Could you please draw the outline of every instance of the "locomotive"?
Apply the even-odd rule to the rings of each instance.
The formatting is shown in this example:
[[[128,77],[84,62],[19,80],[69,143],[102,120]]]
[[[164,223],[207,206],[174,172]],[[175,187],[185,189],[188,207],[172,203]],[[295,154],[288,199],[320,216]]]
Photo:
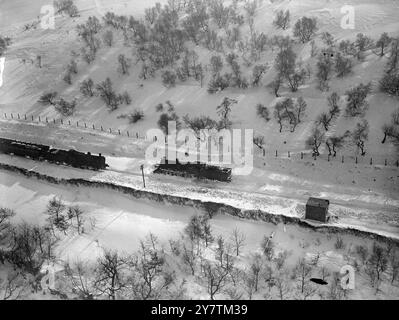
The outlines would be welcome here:
[[[170,163],[165,157],[160,164],[156,165],[154,172],[156,174],[163,174],[182,177],[188,178],[192,178],[205,179],[224,182],[231,182],[232,174],[232,169],[215,166],[208,165],[200,162],[194,163],[181,164],[177,158],[175,163]]]
[[[97,156],[93,155],[89,152],[86,154],[73,150],[65,151],[67,150],[49,148],[49,146],[24,142],[8,139],[0,138],[0,153],[11,154],[22,157],[27,157],[34,160],[44,161],[45,160],[52,163],[59,164],[63,164],[78,168],[96,170],[106,169],[108,166],[106,163],[106,159],[101,154]]]

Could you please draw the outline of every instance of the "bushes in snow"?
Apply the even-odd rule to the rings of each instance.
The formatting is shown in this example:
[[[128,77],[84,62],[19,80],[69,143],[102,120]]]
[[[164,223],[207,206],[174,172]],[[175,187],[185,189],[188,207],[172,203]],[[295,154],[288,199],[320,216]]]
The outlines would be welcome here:
[[[347,98],[347,102],[346,111],[347,115],[354,117],[357,116],[364,114],[365,110],[367,109],[368,105],[366,100],[368,95],[371,91],[371,83],[365,85],[361,83],[360,85],[351,89],[346,92]]]
[[[301,122],[302,118],[306,111],[307,105],[305,101],[302,97],[299,97],[295,103],[292,98],[287,98],[283,100],[278,102],[274,107],[274,116],[280,127],[280,132],[282,132],[285,122],[288,122],[291,128],[291,132],[294,132],[296,128]]]
[[[380,81],[380,89],[381,91],[391,95],[398,96],[399,96],[399,72],[392,72],[390,73],[386,73]]]
[[[276,15],[275,19],[272,24],[278,28],[285,30],[289,27],[290,19],[290,14],[289,10],[283,11],[284,10],[279,10]]]
[[[298,38],[302,43],[305,43],[311,40],[312,36],[313,37],[317,30],[317,20],[318,19],[314,18],[303,17],[297,21],[294,26],[294,36]]]
[[[169,88],[174,87],[176,83],[176,79],[177,77],[175,72],[167,70],[162,73],[162,82],[165,87]]]
[[[78,16],[78,10],[76,6],[73,1],[74,0],[57,0],[59,1],[54,1],[54,4],[57,10],[57,13],[65,13],[69,15],[70,17],[74,17]]]

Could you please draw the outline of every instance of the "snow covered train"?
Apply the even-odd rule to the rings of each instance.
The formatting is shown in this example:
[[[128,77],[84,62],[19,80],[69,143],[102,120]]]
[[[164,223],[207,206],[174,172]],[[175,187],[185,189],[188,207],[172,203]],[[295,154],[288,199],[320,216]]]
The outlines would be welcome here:
[[[157,165],[154,171],[155,174],[164,174],[188,178],[192,178],[205,179],[224,182],[231,182],[232,176],[232,171],[230,168],[226,168],[215,166],[208,165],[203,163],[191,163],[181,164],[176,158],[176,162],[170,162],[164,158],[159,165]]]
[[[22,157],[29,157],[30,159],[42,161],[46,160],[51,163],[68,165],[77,168],[96,170],[106,169],[108,166],[106,163],[106,159],[101,154],[97,156],[93,155],[89,152],[87,154],[73,150],[66,151],[66,150],[49,148],[49,146],[24,142],[8,139],[0,138],[0,153],[11,154]]]

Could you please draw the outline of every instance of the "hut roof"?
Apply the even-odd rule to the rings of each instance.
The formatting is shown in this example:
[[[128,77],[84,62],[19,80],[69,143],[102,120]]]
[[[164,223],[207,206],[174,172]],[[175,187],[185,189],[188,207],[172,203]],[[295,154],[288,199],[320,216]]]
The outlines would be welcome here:
[[[326,208],[328,209],[330,203],[329,200],[324,199],[314,198],[310,197],[307,203],[307,206],[318,207]]]

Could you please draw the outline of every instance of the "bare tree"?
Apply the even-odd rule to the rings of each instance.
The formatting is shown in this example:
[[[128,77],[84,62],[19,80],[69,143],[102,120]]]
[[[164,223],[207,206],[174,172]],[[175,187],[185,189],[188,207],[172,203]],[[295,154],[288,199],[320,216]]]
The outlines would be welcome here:
[[[267,122],[271,121],[270,120],[270,113],[267,107],[262,104],[257,104],[256,108],[257,110],[257,115],[262,118]]]
[[[338,273],[334,273],[331,280],[329,285],[327,297],[331,300],[342,300],[345,296],[345,291],[342,287],[341,283],[341,279]]]
[[[351,59],[344,56],[339,52],[336,54],[335,63],[335,71],[337,72],[337,76],[342,78],[346,76],[352,72],[352,63]]]
[[[371,91],[371,83],[365,85],[361,83],[361,84],[354,88],[349,90],[346,92],[347,98],[347,103],[346,110],[347,114],[353,117],[355,116],[362,115],[365,111],[368,105],[366,100],[368,95]]]
[[[56,103],[56,98],[58,94],[57,92],[48,92],[50,93],[45,93],[40,96],[40,98],[38,102],[45,105],[55,105]]]
[[[261,243],[261,248],[263,253],[268,260],[271,261],[274,256],[274,246],[275,248],[274,242],[273,242],[271,237],[265,236],[264,237]]]
[[[304,258],[301,258],[298,262],[295,268],[294,273],[296,278],[298,282],[298,287],[302,294],[308,294],[307,289],[308,279],[309,281],[312,271],[312,267],[306,262]]]
[[[26,289],[28,285],[27,281],[26,281],[24,276],[21,272],[17,271],[11,271],[6,274],[6,277],[2,282],[0,278],[0,295],[1,293],[0,299],[5,300],[18,300]]]
[[[389,60],[387,66],[387,73],[392,73],[392,72],[397,70],[399,61],[399,38],[396,38],[392,40],[390,53]]]
[[[116,251],[105,250],[103,256],[98,259],[96,268],[95,273],[95,288],[99,291],[100,295],[106,295],[110,300],[114,300],[118,298],[118,293],[127,285],[124,278],[123,271],[126,267],[126,262],[124,258],[119,255]]]
[[[263,76],[267,69],[267,66],[265,65],[255,65],[253,69],[252,76],[252,86],[256,87],[259,86],[260,83]]]
[[[307,104],[303,97],[299,97],[296,102],[295,107],[294,105],[296,117],[297,119],[297,123],[301,123],[302,117],[305,113],[307,108]]]
[[[344,134],[345,135],[338,136],[336,135],[328,137],[328,138],[326,141],[326,145],[329,151],[329,155],[335,157],[336,157],[337,151],[342,148],[343,148],[346,138],[350,135],[349,131]]]
[[[95,272],[94,267],[82,261],[79,260],[72,264],[73,265],[67,264],[64,266],[65,274],[70,284],[72,291],[76,292],[79,298],[85,300],[93,300],[96,296],[102,293],[98,292],[95,284],[95,280],[93,276]]]
[[[356,55],[358,60],[362,59],[363,58],[362,54],[373,46],[373,40],[369,37],[361,33],[359,33],[356,38],[355,45],[356,50],[357,48],[357,53]]]
[[[237,228],[235,228],[232,233],[231,238],[232,241],[234,245],[236,253],[236,256],[239,256],[241,248],[245,246],[246,237],[244,233],[240,232],[241,231]]]
[[[323,52],[325,53],[319,55],[319,58],[317,64],[318,71],[317,72],[317,77],[319,81],[319,89],[323,91],[328,91],[329,87],[328,83],[331,77],[332,69],[333,71],[333,63],[330,52]]]
[[[227,280],[229,275],[229,270],[219,265],[221,264],[215,264],[207,261],[202,265],[203,273],[207,287],[207,291],[209,295],[211,300],[215,300],[215,296],[223,291],[228,284]]]
[[[83,217],[84,211],[78,206],[68,207],[68,217],[71,219],[75,219],[76,221],[76,227],[79,235],[80,234],[84,232],[83,226],[84,224],[84,219]]]
[[[117,109],[120,101],[119,100],[117,95],[113,89],[112,84],[112,82],[110,78],[106,78],[106,80],[98,84],[97,83],[96,89],[99,95],[105,103],[110,110],[113,111]]]
[[[275,80],[270,83],[269,86],[273,89],[274,93],[277,98],[281,96],[279,94],[278,92],[282,84],[283,80],[281,75],[278,75],[275,79]]]
[[[352,134],[352,140],[353,142],[357,147],[360,151],[363,157],[366,153],[365,147],[365,143],[368,139],[369,127],[367,120],[363,120],[362,122],[357,123],[356,127]]]
[[[131,65],[130,59],[126,58],[125,55],[121,54],[118,57],[118,64],[119,62],[118,72],[119,72],[123,75],[129,75],[129,69]]]
[[[397,249],[396,248],[389,256],[389,262],[391,269],[391,284],[392,284],[398,279],[399,273],[399,257]]]
[[[257,292],[259,288],[259,283],[260,275],[262,274],[264,265],[262,256],[259,254],[255,254],[251,257],[250,266],[250,272],[252,277],[254,281],[254,286],[255,292]]]
[[[210,64],[211,70],[212,75],[215,76],[219,74],[223,68],[223,62],[222,58],[218,55],[213,55],[210,60]]]
[[[223,129],[227,129],[229,128],[231,124],[230,117],[231,110],[231,106],[238,103],[238,101],[237,100],[226,97],[225,97],[222,102],[216,109],[218,114],[221,118],[220,125],[222,130]]]
[[[192,275],[194,276],[196,271],[196,267],[199,259],[199,252],[198,247],[196,250],[196,245],[194,241],[190,239],[188,244],[184,243],[183,242],[182,249],[182,259],[183,263],[187,265],[190,269]]]
[[[130,274],[127,281],[127,288],[132,298],[142,300],[152,300],[161,299],[168,291],[169,286],[175,282],[173,273],[168,272],[166,268],[167,266],[164,254],[162,250],[160,250],[158,240],[153,234],[150,234],[145,241],[141,241],[140,250],[129,259],[129,272]]]
[[[320,155],[319,149],[321,145],[325,139],[325,134],[317,126],[313,128],[311,135],[306,141],[306,146],[312,148],[313,152],[313,156],[315,156],[315,157]]]
[[[53,197],[49,202],[46,209],[46,213],[48,216],[47,220],[54,231],[54,227],[61,231],[65,232],[68,228],[67,217],[65,213],[66,206],[61,199],[57,197]]]
[[[303,43],[305,43],[311,40],[312,36],[314,35],[318,28],[317,27],[317,20],[318,19],[314,18],[303,17],[297,21],[294,27],[294,36],[299,38],[299,40]]]
[[[279,296],[280,300],[285,300],[287,296],[290,292],[292,290],[290,285],[289,283],[288,276],[286,271],[282,271],[274,278],[274,282],[278,293],[278,298]]]
[[[94,95],[94,84],[92,79],[90,78],[87,79],[83,81],[82,82],[80,86],[80,92],[85,96],[89,97],[93,97]]]
[[[386,254],[386,251],[381,247],[374,243],[371,255],[367,263],[374,271],[378,281],[379,280],[381,279],[381,275],[387,270],[388,264],[388,258]]]
[[[11,225],[10,224],[10,219],[15,216],[15,211],[11,210],[12,209],[4,208],[0,207],[0,242],[9,229]]]
[[[112,47],[113,43],[113,32],[111,30],[107,30],[103,35],[103,41],[107,46]]]
[[[273,25],[284,30],[285,30],[288,28],[290,21],[290,14],[289,10],[283,11],[284,10],[279,10],[276,15],[274,22],[273,20]]]
[[[280,128],[279,131],[281,134],[283,127],[283,123],[286,117],[285,114],[285,110],[284,105],[280,102],[274,106],[274,116],[278,123]]]
[[[265,142],[265,138],[266,137],[259,135],[253,138],[253,140],[254,145],[255,145],[260,149],[264,149]]]
[[[74,3],[73,0],[60,0],[58,1],[54,1],[54,4],[57,10],[57,13],[65,13],[69,15],[71,17],[77,17],[78,15],[78,9]]]

